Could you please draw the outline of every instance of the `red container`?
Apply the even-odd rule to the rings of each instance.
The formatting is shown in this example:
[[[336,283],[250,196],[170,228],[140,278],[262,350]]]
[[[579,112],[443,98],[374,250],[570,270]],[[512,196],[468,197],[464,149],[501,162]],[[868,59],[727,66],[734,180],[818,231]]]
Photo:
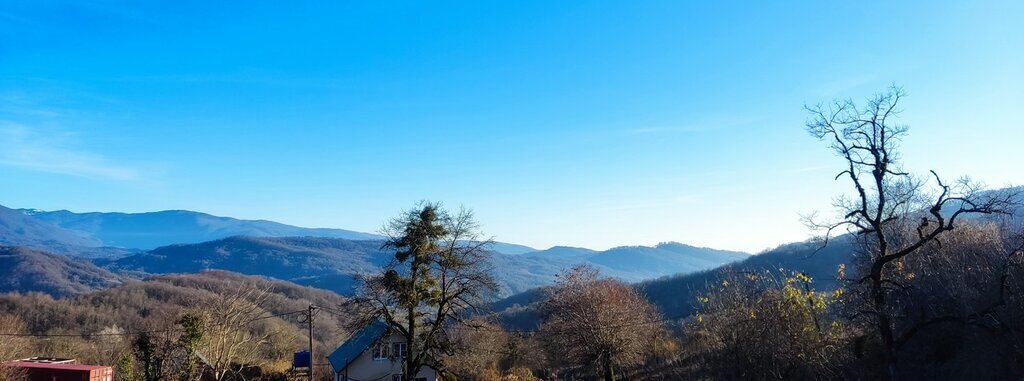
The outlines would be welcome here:
[[[65,364],[36,363],[32,362],[11,362],[4,365],[18,367],[23,369],[27,372],[29,381],[113,381],[113,371],[110,366]]]

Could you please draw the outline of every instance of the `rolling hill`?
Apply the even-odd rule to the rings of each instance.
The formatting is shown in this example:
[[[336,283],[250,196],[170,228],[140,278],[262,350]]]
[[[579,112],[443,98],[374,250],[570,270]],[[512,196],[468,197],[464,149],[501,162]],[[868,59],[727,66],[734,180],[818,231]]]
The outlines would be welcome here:
[[[253,315],[267,316],[250,327],[275,332],[275,337],[286,350],[282,352],[268,351],[263,355],[290,365],[291,350],[306,348],[306,326],[302,313],[310,304],[341,309],[345,299],[334,293],[265,278],[218,271],[154,276],[139,280],[130,280],[106,289],[58,299],[37,293],[18,294],[14,293],[0,293],[0,315],[8,314],[16,316],[26,323],[28,331],[35,334],[81,332],[86,334],[146,330],[165,325],[178,319],[183,313],[215,303],[222,297],[237,294],[242,286],[267,291],[266,302]],[[344,325],[347,316],[343,314],[322,313],[317,315],[314,339],[317,353],[327,353],[341,342],[348,332]],[[118,354],[119,350],[130,344],[129,340],[121,341],[119,336],[106,336],[98,335],[79,339],[91,341],[107,353]],[[85,350],[80,355],[96,353],[78,346],[64,346],[50,349],[76,357],[75,351]],[[243,294],[244,300],[251,301],[255,294]],[[104,359],[110,363],[117,361],[115,357]]]
[[[779,268],[790,272],[803,272],[813,279],[813,286],[819,290],[833,289],[836,285],[837,272],[840,265],[845,263],[851,275],[855,253],[852,236],[844,235],[830,241],[829,245],[823,248],[819,242],[814,241],[786,244],[751,257],[745,260],[710,270],[687,274],[682,274],[641,282],[636,286],[653,303],[658,306],[665,317],[676,318],[688,316],[694,312],[696,297],[706,291],[708,286],[720,284],[723,277],[742,271],[762,272],[767,271],[778,272]]]
[[[104,266],[112,270],[155,274],[178,273],[192,273],[212,269],[223,270],[252,275],[260,275],[304,285],[310,285],[344,294],[351,294],[356,274],[374,271],[387,263],[389,255],[380,250],[380,241],[358,241],[313,237],[290,237],[286,238],[236,236],[202,243],[172,245],[113,261]]]
[[[38,291],[57,297],[73,296],[116,286],[122,283],[123,277],[98,267],[86,261],[40,251],[29,248],[4,246],[0,248],[0,293],[7,292]]]

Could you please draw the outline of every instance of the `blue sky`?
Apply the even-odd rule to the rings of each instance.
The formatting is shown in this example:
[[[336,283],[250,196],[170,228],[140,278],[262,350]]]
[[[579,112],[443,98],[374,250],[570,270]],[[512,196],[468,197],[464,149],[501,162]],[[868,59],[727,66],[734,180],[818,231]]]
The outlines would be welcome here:
[[[1022,139],[1024,91],[1024,2],[621,2],[256,2],[167,2],[144,5],[100,1],[83,4],[0,0],[0,205],[78,211],[142,211],[186,209],[236,217],[268,219],[297,225],[375,231],[384,221],[423,198],[473,208],[489,234],[500,240],[537,246],[568,245],[596,248],[671,241],[752,252],[809,236],[798,214],[828,209],[832,198],[847,188],[831,179],[841,163],[804,131],[803,105],[843,97],[864,98],[896,82],[908,92],[903,121],[913,129],[903,148],[908,169],[923,172],[933,168],[951,178],[966,174],[992,185],[1024,184]]]

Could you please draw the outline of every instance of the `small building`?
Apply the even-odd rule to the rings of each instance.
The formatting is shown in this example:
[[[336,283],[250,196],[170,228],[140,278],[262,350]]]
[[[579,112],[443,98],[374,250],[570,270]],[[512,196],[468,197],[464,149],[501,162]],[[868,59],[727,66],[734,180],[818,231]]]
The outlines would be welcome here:
[[[387,324],[381,321],[375,321],[355,333],[327,357],[336,381],[378,380],[385,381],[436,381],[441,380],[437,371],[432,368],[426,366],[413,378],[406,378],[403,372],[403,360],[407,352],[407,344],[401,335],[391,330]]]
[[[25,371],[29,381],[113,381],[113,371],[111,366],[91,365],[79,365],[75,359],[68,359],[37,357],[5,362],[4,365],[19,368]]]

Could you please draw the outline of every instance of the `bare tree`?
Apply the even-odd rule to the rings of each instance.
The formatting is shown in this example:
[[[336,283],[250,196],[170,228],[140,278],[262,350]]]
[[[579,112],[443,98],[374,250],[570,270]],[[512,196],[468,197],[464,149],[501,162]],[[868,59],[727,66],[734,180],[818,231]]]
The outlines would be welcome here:
[[[381,319],[406,339],[408,352],[403,361],[405,374],[411,379],[426,365],[442,373],[446,372],[443,355],[451,354],[454,348],[451,344],[449,328],[452,323],[461,321],[471,312],[478,312],[497,287],[490,270],[488,246],[493,241],[480,238],[479,225],[470,211],[463,209],[453,216],[438,204],[425,202],[391,221],[383,229],[388,238],[383,248],[395,250],[395,259],[381,274],[362,278],[359,295],[351,301],[365,311],[367,319]]]
[[[616,368],[640,363],[649,352],[651,342],[662,330],[662,322],[654,307],[633,289],[616,280],[599,278],[597,270],[588,266],[578,266],[561,275],[549,292],[542,306],[543,320],[540,332],[552,359],[557,359],[586,373],[598,374],[608,381],[616,380]]]
[[[167,325],[164,329],[158,329],[151,332],[143,332],[136,337],[132,344],[134,355],[137,360],[138,372],[137,377],[145,381],[157,381],[170,379],[173,374],[173,353],[175,349],[174,343],[176,339]]]
[[[204,355],[215,380],[230,379],[233,375],[242,373],[261,362],[263,351],[270,346],[277,332],[272,329],[253,329],[252,325],[266,316],[264,306],[271,294],[270,286],[263,288],[253,284],[241,284],[235,292],[220,295],[208,302],[200,312],[204,323],[202,341],[198,346],[198,351]]]
[[[31,344],[27,337],[9,336],[0,336],[0,362],[17,359],[26,356]],[[14,315],[4,314],[0,314],[0,333],[18,333],[27,331],[27,326],[21,319]],[[0,380],[11,380],[13,381],[26,379],[26,375],[19,369],[0,364]]]
[[[495,375],[500,375],[502,361],[505,357],[509,346],[509,335],[498,325],[480,318],[475,318],[464,323],[460,323],[451,327],[452,331],[451,340],[456,353],[447,359],[448,369],[460,379],[473,380],[482,380],[493,379]]]
[[[934,241],[922,248],[921,254],[904,258],[892,272],[892,276],[909,286],[892,295],[894,315],[902,317],[894,326],[899,333],[896,345],[901,354],[901,370],[925,378],[940,378],[1019,379],[1024,368],[1019,332],[1021,319],[1018,309],[1021,304],[1020,260],[1021,253],[1019,244],[996,224],[970,222],[944,235],[941,241]]]
[[[932,170],[933,185],[904,171],[900,166],[899,143],[907,134],[909,128],[894,121],[900,112],[899,103],[905,94],[900,88],[895,87],[869,100],[865,106],[860,106],[849,100],[807,108],[811,115],[806,127],[812,136],[830,143],[832,149],[844,160],[844,167],[835,178],[848,178],[856,194],[849,198],[838,198],[835,204],[843,216],[838,222],[822,223],[809,216],[808,224],[825,230],[825,240],[838,229],[847,229],[858,237],[868,263],[860,280],[867,288],[868,302],[859,313],[871,319],[879,337],[886,377],[896,378],[896,358],[900,333],[895,332],[890,303],[892,290],[901,288],[899,280],[892,277],[890,271],[900,259],[918,253],[921,248],[955,228],[963,215],[1004,213],[1011,208],[1016,195],[1009,192],[983,194],[980,186],[964,178],[952,184],[945,182]],[[915,233],[911,236],[901,235],[908,227]]]

